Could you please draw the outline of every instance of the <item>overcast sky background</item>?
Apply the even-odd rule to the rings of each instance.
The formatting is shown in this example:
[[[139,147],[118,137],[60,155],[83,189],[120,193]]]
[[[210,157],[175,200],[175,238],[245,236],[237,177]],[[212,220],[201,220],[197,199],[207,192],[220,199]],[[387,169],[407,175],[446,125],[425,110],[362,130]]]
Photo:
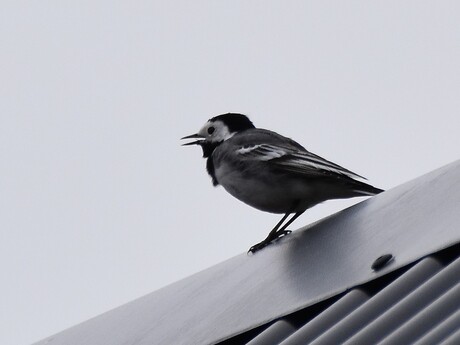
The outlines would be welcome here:
[[[34,342],[241,253],[265,237],[280,216],[257,211],[235,200],[221,188],[213,188],[198,147],[180,147],[179,137],[196,132],[209,117],[228,112],[247,113],[258,127],[273,129],[300,142],[309,150],[369,178],[369,182],[386,190],[460,158],[460,30],[458,1],[394,1],[2,1],[0,7],[0,260],[1,284],[0,343],[16,345]],[[363,199],[328,202],[307,212],[292,225],[296,229]]]

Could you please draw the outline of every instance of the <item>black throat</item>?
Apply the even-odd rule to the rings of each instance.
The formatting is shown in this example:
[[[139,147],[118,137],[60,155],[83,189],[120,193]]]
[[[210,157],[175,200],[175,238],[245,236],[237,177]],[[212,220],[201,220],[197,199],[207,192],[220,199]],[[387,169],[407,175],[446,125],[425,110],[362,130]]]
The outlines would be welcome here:
[[[211,176],[213,185],[215,186],[219,185],[219,183],[215,175],[215,169],[212,154],[216,147],[218,147],[222,142],[211,143],[209,142],[204,141],[199,144],[202,148],[203,152],[203,158],[207,158],[206,167],[208,174]]]

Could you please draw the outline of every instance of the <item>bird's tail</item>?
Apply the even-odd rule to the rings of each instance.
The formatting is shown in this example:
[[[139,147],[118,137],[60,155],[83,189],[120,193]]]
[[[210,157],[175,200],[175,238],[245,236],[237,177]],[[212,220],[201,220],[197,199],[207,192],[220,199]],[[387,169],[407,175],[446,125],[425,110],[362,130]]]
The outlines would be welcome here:
[[[380,193],[384,191],[383,189],[377,188],[368,184],[364,183],[365,182],[354,181],[354,187],[355,193],[359,196],[372,196]]]

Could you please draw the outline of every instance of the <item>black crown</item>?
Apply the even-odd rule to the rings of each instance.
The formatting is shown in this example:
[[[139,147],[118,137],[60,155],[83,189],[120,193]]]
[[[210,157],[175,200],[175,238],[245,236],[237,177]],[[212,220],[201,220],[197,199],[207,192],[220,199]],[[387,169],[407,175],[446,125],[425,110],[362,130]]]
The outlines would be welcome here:
[[[242,114],[236,113],[228,113],[219,115],[212,118],[208,121],[213,122],[219,120],[223,122],[228,128],[230,132],[238,132],[244,130],[255,128],[255,127],[248,117]]]

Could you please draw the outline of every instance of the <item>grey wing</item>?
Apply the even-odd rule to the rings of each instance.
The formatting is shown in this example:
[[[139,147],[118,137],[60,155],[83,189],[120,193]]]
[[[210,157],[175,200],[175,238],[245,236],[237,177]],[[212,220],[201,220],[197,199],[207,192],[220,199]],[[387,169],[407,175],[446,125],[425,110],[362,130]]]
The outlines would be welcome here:
[[[258,144],[252,145],[245,145],[237,148],[235,152],[240,159],[247,159],[255,161],[264,162],[283,171],[311,177],[330,176],[332,175],[344,177],[366,179],[355,173],[306,150],[300,150],[292,145]]]

